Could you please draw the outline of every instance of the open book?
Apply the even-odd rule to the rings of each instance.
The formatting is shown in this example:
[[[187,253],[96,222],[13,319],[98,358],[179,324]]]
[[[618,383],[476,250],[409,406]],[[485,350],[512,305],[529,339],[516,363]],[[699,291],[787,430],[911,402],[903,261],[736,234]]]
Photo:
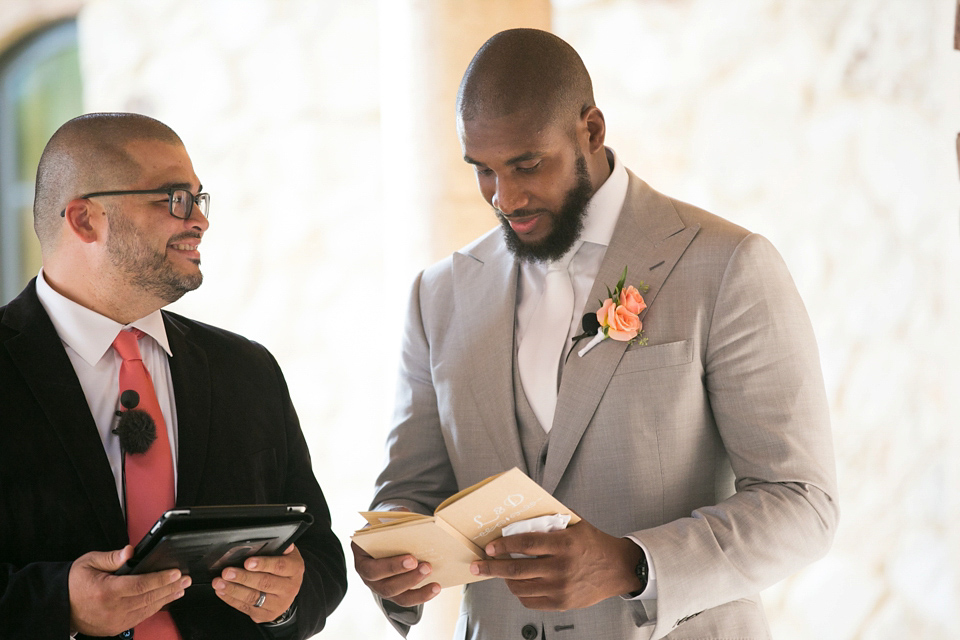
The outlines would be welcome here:
[[[501,529],[508,524],[540,516],[557,514],[570,515],[570,525],[581,519],[516,467],[506,472],[492,476],[453,495],[438,506],[434,516],[395,511],[361,512],[370,525],[355,532],[350,539],[376,559],[411,553],[418,560],[430,563],[433,571],[421,584],[436,582],[443,588],[482,580],[488,578],[471,574],[469,568],[472,561],[488,559],[483,549],[491,541],[501,536]]]

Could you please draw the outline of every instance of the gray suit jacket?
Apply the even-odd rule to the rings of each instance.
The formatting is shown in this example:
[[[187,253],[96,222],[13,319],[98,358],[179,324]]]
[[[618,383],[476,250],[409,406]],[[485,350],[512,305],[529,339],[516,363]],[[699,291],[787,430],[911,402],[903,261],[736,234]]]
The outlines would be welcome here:
[[[649,550],[658,585],[658,617],[650,622],[641,603],[613,597],[585,610],[539,612],[524,609],[499,578],[466,586],[460,622],[468,638],[500,639],[519,636],[525,624],[544,629],[548,638],[646,638],[687,638],[767,638],[770,634],[757,593],[826,553],[838,521],[835,472],[828,412],[817,349],[808,315],[781,258],[768,241],[711,214],[658,193],[632,174],[625,203],[584,312],[594,312],[627,265],[627,284],[648,283],[647,309],[641,318],[648,347],[606,339],[581,358],[574,350],[564,368],[542,486],[602,531],[619,536],[634,534]],[[404,338],[395,422],[388,440],[388,462],[379,479],[374,504],[399,504],[427,514],[453,492],[513,466],[525,469],[515,417],[512,363],[518,266],[496,229],[421,274],[414,284]],[[418,613],[382,603],[401,632]]]

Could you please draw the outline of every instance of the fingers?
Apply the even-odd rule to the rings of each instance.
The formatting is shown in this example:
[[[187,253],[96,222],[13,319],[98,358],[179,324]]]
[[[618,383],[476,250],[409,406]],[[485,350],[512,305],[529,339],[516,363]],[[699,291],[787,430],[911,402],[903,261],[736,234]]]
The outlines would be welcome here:
[[[412,555],[402,555],[379,559],[373,558],[354,543],[352,543],[355,559],[355,567],[358,574],[367,586],[379,596],[390,600],[401,606],[412,606],[424,603],[435,597],[440,591],[439,585],[435,583],[421,584],[432,572],[432,567],[427,563],[420,563]]]
[[[537,558],[523,559],[496,559],[484,561],[477,561],[471,564],[470,570],[473,575],[499,577],[509,580],[527,580],[544,577],[557,561]]]
[[[292,577],[303,574],[304,570],[304,563],[302,557],[299,552],[291,551],[279,556],[260,556],[248,558],[244,563],[244,568],[251,572],[266,573],[286,577]]]
[[[418,568],[419,564],[416,558],[411,555],[403,555],[379,559],[375,559],[363,552],[362,556],[355,556],[355,567],[359,575],[366,581],[378,581],[397,576]]]
[[[180,579],[148,591],[138,596],[127,599],[127,604],[131,606],[134,615],[143,619],[150,617],[159,611],[168,604],[183,597],[185,591],[192,583],[189,576],[185,576]]]
[[[119,569],[132,557],[133,548],[130,544],[120,549],[107,552],[91,552],[83,556],[78,560],[83,560],[86,565],[96,570],[109,573],[113,573]]]
[[[569,545],[570,536],[564,532],[556,532],[554,533],[528,533],[502,537],[487,544],[485,551],[491,557],[509,556],[509,554],[516,553],[532,556],[558,555],[564,551]]]
[[[278,556],[257,556],[249,558],[244,562],[244,568],[227,568],[212,582],[217,595],[226,603],[251,617],[257,623],[274,620],[289,608],[299,592],[302,583],[304,571],[304,560],[294,544]]]
[[[278,595],[220,579],[215,579],[214,584],[216,595],[227,604],[251,617],[257,623],[267,622],[277,619],[289,606],[285,599]],[[264,596],[260,607],[255,606],[260,600],[261,592]]]
[[[269,594],[278,594],[284,590],[285,582],[288,578],[269,573],[247,571],[240,568],[227,568],[222,573],[220,578],[214,580],[214,587],[217,588],[217,580],[244,587],[249,590],[255,593],[263,591]]]
[[[127,580],[118,580],[119,590],[119,595],[127,597],[149,596],[156,591],[168,591],[172,588],[178,586],[185,588],[190,584],[191,580],[189,576],[183,576],[181,581],[181,574],[179,570],[173,569],[160,572],[131,576],[122,576],[118,578],[127,578]]]
[[[400,606],[409,607],[420,605],[431,600],[439,594],[441,589],[438,583],[430,583],[422,587],[413,589],[409,589],[388,599]]]
[[[68,579],[71,629],[91,636],[114,635],[141,622],[167,604],[183,596],[185,590],[191,583],[190,578],[175,570],[139,575],[116,576],[112,573],[130,558],[131,547],[111,552],[91,552],[77,559],[71,567]]]

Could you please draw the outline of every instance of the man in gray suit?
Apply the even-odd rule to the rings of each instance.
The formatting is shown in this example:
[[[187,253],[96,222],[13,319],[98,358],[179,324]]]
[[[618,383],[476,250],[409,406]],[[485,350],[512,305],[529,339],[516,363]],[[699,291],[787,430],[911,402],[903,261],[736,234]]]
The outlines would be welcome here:
[[[584,519],[566,530],[501,537],[485,550],[495,559],[474,563],[474,573],[495,578],[466,586],[456,638],[769,638],[759,592],[827,552],[838,520],[835,474],[828,411],[815,341],[808,316],[781,258],[767,240],[702,210],[662,195],[624,168],[605,141],[605,120],[594,103],[589,75],[572,47],[547,32],[519,28],[497,34],[479,50],[464,75],[458,97],[458,127],[465,160],[474,167],[482,196],[492,205],[502,225],[422,273],[414,283],[404,338],[395,424],[388,440],[388,462],[378,481],[374,506],[430,513],[445,497],[490,475],[518,466]],[[427,565],[408,555],[375,560],[354,546],[356,569],[402,634],[419,618],[420,605],[440,592]],[[582,316],[595,316],[626,270],[625,295],[598,318],[607,337],[579,336]]]

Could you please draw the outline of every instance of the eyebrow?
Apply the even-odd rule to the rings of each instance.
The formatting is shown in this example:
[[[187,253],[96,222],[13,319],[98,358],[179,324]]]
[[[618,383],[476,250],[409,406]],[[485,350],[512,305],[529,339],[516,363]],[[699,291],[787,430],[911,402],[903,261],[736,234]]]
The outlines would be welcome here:
[[[504,163],[511,166],[528,161],[541,158],[544,154],[543,152],[539,152],[529,151],[509,159]],[[463,158],[467,163],[475,165],[483,165],[484,163],[474,160],[470,156],[465,154]]]
[[[190,192],[192,188],[192,184],[183,182],[168,182],[159,186],[158,189],[184,189]],[[199,186],[198,192],[203,192],[203,187],[202,182]]]

